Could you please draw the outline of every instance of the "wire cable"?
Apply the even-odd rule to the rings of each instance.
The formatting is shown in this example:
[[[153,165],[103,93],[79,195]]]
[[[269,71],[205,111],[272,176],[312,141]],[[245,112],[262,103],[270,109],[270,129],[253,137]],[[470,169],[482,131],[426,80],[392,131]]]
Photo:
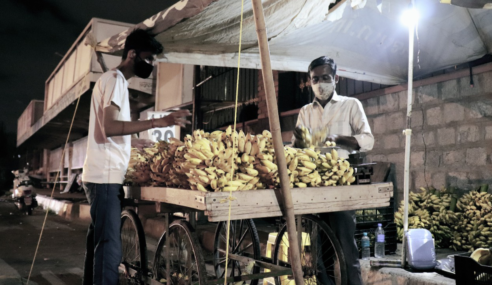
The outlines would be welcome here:
[[[77,100],[77,101],[72,119],[66,140],[62,153],[62,154],[59,166],[60,166],[60,171],[58,171],[55,180],[51,194],[50,199],[54,198],[53,197],[54,191],[56,188],[58,180],[60,173],[63,168],[63,164],[65,155],[66,147],[68,143],[75,118],[79,104],[81,96],[79,96]],[[49,207],[47,207],[44,219],[42,226],[40,235],[38,241],[33,259],[28,277],[26,285],[28,285],[34,266],[38,251],[44,230],[48,215],[49,211]]]
[[[238,99],[239,90],[240,74],[241,47],[242,41],[243,16],[244,6],[244,0],[241,0],[241,15],[240,22],[239,41],[238,54],[237,75],[235,105],[234,119],[233,136],[233,148],[231,170],[230,180],[232,181],[233,179],[235,155],[236,153],[236,144],[237,136],[235,136],[236,132]],[[229,244],[230,233],[231,215],[232,202],[233,198],[232,195],[232,191],[230,191],[228,201],[229,205],[228,212],[227,226],[226,243],[225,269],[224,276],[224,285],[228,284],[227,283],[228,269]]]

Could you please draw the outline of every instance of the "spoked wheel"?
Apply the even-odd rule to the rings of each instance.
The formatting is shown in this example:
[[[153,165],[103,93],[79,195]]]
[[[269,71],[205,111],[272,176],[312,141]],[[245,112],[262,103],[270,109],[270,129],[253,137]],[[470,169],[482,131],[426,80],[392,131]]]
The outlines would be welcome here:
[[[206,271],[202,251],[196,234],[185,220],[178,220],[171,223],[169,227],[169,250],[166,246],[166,233],[163,234],[159,241],[154,259],[154,279],[167,285],[184,285],[193,284],[206,285]],[[166,275],[166,251],[169,254],[170,282],[167,282]]]
[[[251,218],[246,220],[236,220],[230,222],[229,245],[229,254],[249,257],[257,260],[261,260],[261,255],[259,239],[255,224]],[[217,227],[214,242],[214,269],[217,278],[224,278],[225,273],[226,259],[227,224],[227,222],[220,222]],[[260,268],[252,262],[234,260],[233,258],[229,258],[227,268],[228,266],[228,277],[236,277],[244,275],[257,274],[260,272]],[[254,285],[258,284],[258,280],[248,280],[250,281],[236,282],[231,282],[228,284],[249,284]]]
[[[341,247],[335,235],[325,222],[314,216],[310,215],[302,215],[301,265],[303,269],[304,279],[304,284],[308,285],[315,284],[325,285],[330,284],[343,285],[347,283],[347,279],[345,262]],[[291,262],[289,252],[289,243],[286,224],[284,225],[277,236],[273,259],[273,263],[282,266],[291,267]],[[289,281],[295,282],[293,276],[282,276],[274,278],[277,285],[284,284]]]
[[[147,251],[144,231],[140,221],[136,213],[132,210],[124,210],[121,215],[121,231],[122,253],[122,260],[120,264],[120,284],[144,284],[143,278],[147,276],[148,268]]]

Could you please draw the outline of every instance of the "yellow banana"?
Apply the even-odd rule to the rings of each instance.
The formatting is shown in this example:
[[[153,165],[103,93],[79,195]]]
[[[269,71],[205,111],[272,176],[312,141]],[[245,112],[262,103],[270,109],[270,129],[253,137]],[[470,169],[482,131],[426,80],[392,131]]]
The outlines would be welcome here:
[[[266,138],[272,138],[272,137],[271,133],[267,130],[264,130],[262,133],[262,135]]]
[[[269,169],[274,170],[274,171],[278,169],[277,165],[272,162],[268,160],[261,160],[262,164],[269,168]]]
[[[334,149],[331,150],[331,155],[333,160],[338,160],[338,152]]]
[[[205,187],[200,184],[197,183],[196,186],[198,190],[204,192],[208,192]]]
[[[189,162],[194,165],[198,165],[202,163],[202,160],[197,158],[192,158],[187,160],[189,161]]]
[[[316,169],[316,164],[308,161],[301,161],[301,162],[304,166],[304,167],[308,168],[312,170]]]
[[[258,139],[256,135],[252,140],[251,144],[252,144],[250,155],[253,156],[254,156],[259,153]]]
[[[259,171],[251,168],[246,168],[246,170],[247,174],[254,177],[254,176],[258,176],[259,173],[257,172]]]
[[[272,170],[265,166],[259,164],[255,166],[258,171],[264,174],[267,174],[271,172]]]
[[[296,157],[294,157],[291,161],[289,165],[289,170],[294,171],[296,168],[298,164],[298,158]]]
[[[317,153],[313,150],[309,148],[305,148],[307,149],[304,149],[305,153],[309,156],[315,159],[318,158],[318,153]]]
[[[239,179],[243,180],[247,182],[248,182],[254,178],[254,177],[243,173],[239,173],[237,174],[239,178]]]

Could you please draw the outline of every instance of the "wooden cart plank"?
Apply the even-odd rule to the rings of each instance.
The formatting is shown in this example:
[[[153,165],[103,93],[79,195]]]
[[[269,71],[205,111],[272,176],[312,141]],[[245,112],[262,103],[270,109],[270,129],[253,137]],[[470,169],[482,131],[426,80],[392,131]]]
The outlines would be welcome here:
[[[198,191],[182,189],[159,187],[125,187],[125,198],[130,199],[135,199],[139,200],[161,202],[194,209],[201,211],[205,211],[206,209],[204,201],[205,201],[205,197],[208,193]]]
[[[307,207],[304,205],[298,205],[294,204],[294,210],[296,215],[342,211],[364,209],[371,208],[386,207],[390,204],[388,199],[377,199],[370,202],[360,200],[356,201],[346,201],[332,202],[312,204]],[[283,215],[279,207],[271,207],[256,208],[250,207],[239,207],[231,209],[231,220],[235,220],[255,218],[276,217]],[[207,211],[205,212],[210,222],[226,221],[228,218],[228,209],[219,209],[221,210]]]
[[[388,206],[390,198],[393,194],[393,186],[391,182],[362,185],[301,188],[292,189],[295,214],[307,214],[384,207]],[[205,212],[210,222],[224,221],[228,219],[229,211],[229,192],[203,192],[191,190],[157,187],[125,187],[125,198],[165,203],[175,205],[178,209],[185,206],[187,211],[191,209]],[[282,216],[275,190],[271,189],[262,189],[264,190],[238,191],[232,193],[231,208],[231,220]]]

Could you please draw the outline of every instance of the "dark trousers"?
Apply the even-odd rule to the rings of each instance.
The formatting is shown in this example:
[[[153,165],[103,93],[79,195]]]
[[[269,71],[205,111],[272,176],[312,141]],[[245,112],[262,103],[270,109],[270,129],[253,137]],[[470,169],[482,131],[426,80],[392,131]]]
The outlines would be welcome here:
[[[117,285],[119,281],[118,267],[121,261],[122,256],[121,249],[120,226],[121,206],[121,198],[122,184],[106,184],[82,183],[90,206],[90,213],[92,221],[89,227],[87,235],[86,250],[84,268],[83,285]]]
[[[359,254],[354,236],[355,235],[356,225],[355,211],[343,211],[341,212],[336,212],[320,214],[320,218],[325,221],[335,234],[341,246],[345,259],[348,281],[349,285],[363,285],[359,260]]]

